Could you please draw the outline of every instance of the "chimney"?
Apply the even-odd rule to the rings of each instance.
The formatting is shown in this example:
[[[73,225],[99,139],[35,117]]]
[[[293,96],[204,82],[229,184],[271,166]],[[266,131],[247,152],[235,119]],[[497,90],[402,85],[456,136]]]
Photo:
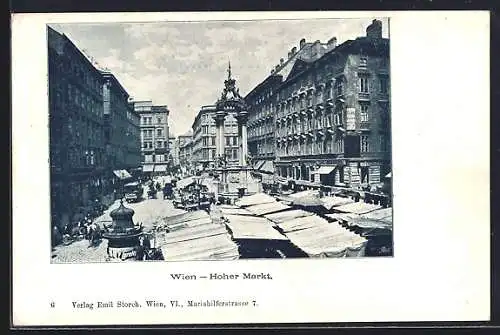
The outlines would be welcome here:
[[[282,57],[280,60],[280,64],[281,66],[284,62],[284,60]]]
[[[291,58],[292,54],[291,50],[289,53],[288,51],[288,59]]]
[[[337,39],[336,37],[332,37],[329,41],[328,39],[327,46],[328,44],[328,50],[331,50],[335,48],[337,43]]]
[[[297,48],[295,47],[294,46],[291,50],[293,56],[297,51]]]
[[[382,22],[378,20],[374,19],[371,24],[367,27],[366,32],[366,36],[369,38],[375,39],[379,39],[382,38]]]
[[[275,70],[274,68],[272,69],[271,69],[270,73],[273,74],[274,74]]]
[[[314,49],[316,56],[316,57],[320,57],[321,56],[322,48],[321,42],[320,40],[316,40],[314,43]]]
[[[299,43],[299,49],[302,49],[306,43],[306,39],[304,38],[302,38]]]

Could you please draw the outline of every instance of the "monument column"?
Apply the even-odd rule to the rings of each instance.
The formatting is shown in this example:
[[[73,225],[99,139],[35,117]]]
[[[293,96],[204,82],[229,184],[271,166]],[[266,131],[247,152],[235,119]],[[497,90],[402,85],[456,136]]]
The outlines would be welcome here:
[[[221,157],[224,153],[224,121],[226,116],[226,112],[223,110],[217,110],[215,115],[216,129],[216,152],[217,158]]]
[[[247,148],[248,142],[247,144],[248,139],[247,132],[247,122],[248,112],[243,110],[238,113],[238,123],[240,147],[241,148],[240,153],[240,165],[243,166],[247,166],[248,146]]]

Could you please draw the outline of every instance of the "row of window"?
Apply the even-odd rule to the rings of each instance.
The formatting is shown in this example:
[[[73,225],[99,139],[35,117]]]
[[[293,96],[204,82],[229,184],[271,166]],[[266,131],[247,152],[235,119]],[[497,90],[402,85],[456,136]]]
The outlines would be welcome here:
[[[149,116],[141,116],[141,124],[144,125],[152,125],[153,123],[153,117]],[[163,123],[163,117],[159,116],[157,116],[156,119],[156,124],[160,124]]]
[[[277,141],[276,150],[278,156],[319,154],[338,153],[344,153],[344,142],[342,138],[340,138],[335,141],[331,138],[323,141],[305,141],[304,143],[300,143],[300,141],[289,144],[286,142]],[[371,146],[370,137],[367,135],[361,135],[359,138],[359,152],[366,153],[371,151]],[[383,135],[379,135],[379,150],[382,152],[388,152],[390,149],[390,142],[387,136]]]
[[[67,58],[62,62],[57,63],[56,65],[59,71],[63,72],[68,75],[70,75],[76,78],[80,79],[80,81],[91,89],[95,92],[101,92],[102,88],[102,85],[96,75],[95,75],[86,68],[84,68],[83,64],[74,61],[75,57],[70,57],[72,58]]]
[[[143,138],[152,138],[153,136],[153,129],[144,129],[143,131],[142,129],[142,134]],[[161,137],[164,136],[164,133],[162,128],[158,128],[157,130],[156,128],[156,135],[157,137]]]
[[[335,82],[335,86],[328,87],[325,92],[319,88],[315,94],[310,92],[301,96],[297,99],[292,100],[291,103],[277,107],[277,115],[283,115],[301,110],[302,109],[320,103],[324,103],[324,95],[326,94],[327,99],[334,99],[334,91],[338,97],[344,94],[344,83],[341,79]],[[359,93],[370,94],[370,86],[373,81],[370,76],[360,73],[359,76]],[[260,119],[269,113],[273,113],[273,105],[271,102],[268,106],[260,109],[254,113],[251,113],[250,118],[251,121]],[[379,92],[382,94],[387,94],[389,85],[387,76],[381,76],[378,78],[379,82]]]
[[[290,146],[284,143],[277,146],[277,156],[289,156],[312,155],[319,154],[340,153],[344,153],[344,142],[342,138],[341,138],[336,141],[332,140],[313,142],[306,142],[302,144],[298,143],[292,143]]]
[[[161,162],[165,162],[167,157],[167,155],[163,154],[157,154],[155,155],[143,155],[143,161],[146,163]]]
[[[157,149],[164,148],[168,147],[167,141],[156,141],[156,145],[155,148]],[[142,144],[142,148],[145,149],[153,149],[153,142],[151,141],[144,141]]]

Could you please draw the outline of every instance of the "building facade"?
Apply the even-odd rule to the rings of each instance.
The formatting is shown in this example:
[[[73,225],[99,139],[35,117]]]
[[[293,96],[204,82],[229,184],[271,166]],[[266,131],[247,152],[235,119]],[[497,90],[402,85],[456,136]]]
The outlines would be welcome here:
[[[139,119],[139,115],[133,110],[129,104],[129,95],[113,74],[107,72],[101,71],[104,80],[103,89],[104,119],[104,134],[106,146],[107,165],[109,171],[126,170],[136,169],[140,167],[141,161]]]
[[[193,132],[192,155],[193,162],[197,165],[197,169],[211,169],[215,168],[216,160],[216,152],[217,148],[216,141],[216,125],[215,121],[216,105],[208,105],[201,108],[194,121],[192,127]],[[234,116],[228,115],[224,121],[224,147],[225,157],[229,166],[237,165],[239,161],[239,157],[238,150],[239,146],[238,139],[238,128],[237,121]]]
[[[60,226],[70,221],[80,206],[87,206],[90,202],[104,194],[109,186],[105,173],[106,160],[104,128],[103,93],[103,78],[101,74],[85,56],[65,35],[61,34],[49,27],[48,32],[48,62],[50,158],[51,206],[53,218]]]
[[[177,152],[175,156],[176,158],[176,164],[177,166],[182,165],[184,165],[189,162],[190,158],[186,160],[186,154],[189,154],[188,153],[185,149],[183,152],[182,148],[185,148],[187,143],[192,141],[193,136],[192,135],[192,130],[190,130],[184,134],[179,135],[176,139],[175,144],[176,152]]]
[[[366,36],[347,41],[334,48],[315,61],[298,60],[276,94],[277,108],[275,115],[277,170],[278,175],[306,186],[323,185],[357,187],[380,183],[382,177],[390,171],[391,159],[390,135],[389,74],[389,40],[382,38],[382,23],[375,19],[367,29]]]
[[[188,175],[193,173],[194,166],[193,159],[193,142],[192,138],[190,138],[185,140],[185,142],[181,143],[179,143],[179,155],[180,169],[182,173]]]
[[[289,51],[286,59],[281,58],[278,64],[272,68],[269,76],[246,95],[245,102],[249,106],[248,115],[248,149],[254,166],[257,171],[264,172],[268,174],[274,174],[275,170],[273,164],[276,159],[276,122],[277,94],[284,81],[289,75],[297,61],[305,61],[310,62],[318,59],[336,46],[336,38],[332,37],[326,44],[316,40],[314,43],[308,42],[304,38],[299,41],[299,48],[294,47]]]
[[[145,101],[136,101],[132,102],[135,111],[140,115],[141,143],[142,164],[143,172],[150,173],[156,172],[163,173],[167,171],[167,166],[169,154],[169,132],[168,121],[169,111],[167,106],[154,106],[151,100]]]
[[[299,48],[292,48],[286,61],[282,59],[271,71],[270,75],[244,98],[249,106],[249,133],[248,146],[257,170],[266,166],[273,171],[278,180],[308,187],[333,186],[359,187],[378,183],[391,170],[391,154],[389,48],[389,40],[382,37],[382,23],[376,19],[366,28],[366,35],[337,45],[335,36],[326,43],[300,41]],[[275,161],[272,170],[265,161]]]

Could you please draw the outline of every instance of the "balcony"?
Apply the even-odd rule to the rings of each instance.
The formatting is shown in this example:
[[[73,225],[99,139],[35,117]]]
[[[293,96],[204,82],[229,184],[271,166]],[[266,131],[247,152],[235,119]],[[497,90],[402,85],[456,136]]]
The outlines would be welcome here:
[[[389,94],[387,93],[379,93],[377,99],[380,102],[387,103],[389,100]]]

